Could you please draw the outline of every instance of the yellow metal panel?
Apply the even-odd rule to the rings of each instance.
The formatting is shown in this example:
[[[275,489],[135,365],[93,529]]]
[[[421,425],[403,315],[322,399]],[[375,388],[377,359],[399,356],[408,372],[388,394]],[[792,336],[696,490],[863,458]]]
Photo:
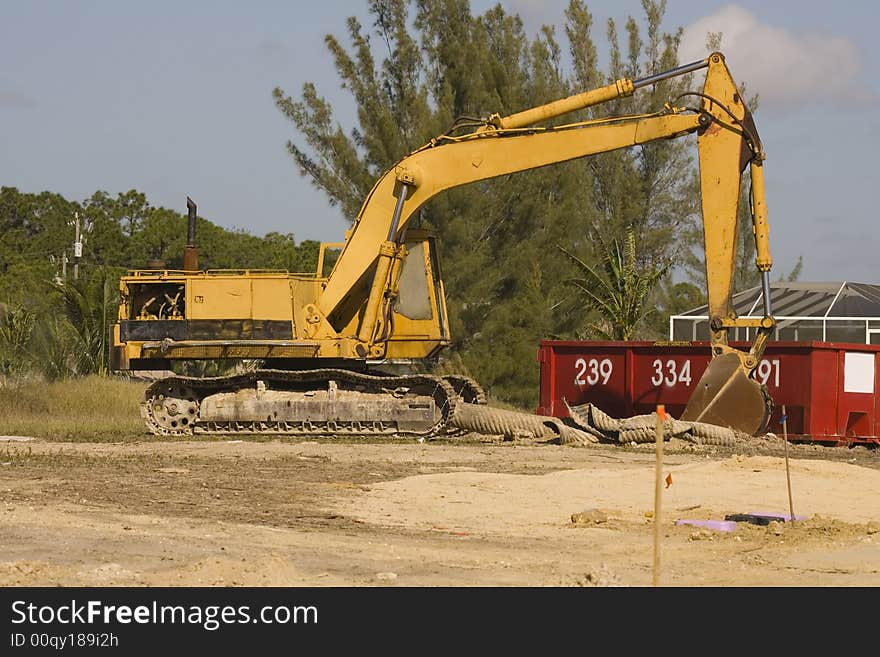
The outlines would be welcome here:
[[[253,298],[252,307],[253,319],[259,319],[289,321],[292,319],[291,288],[289,278],[255,278],[251,280]]]
[[[408,339],[403,341],[392,340],[387,343],[385,357],[391,359],[419,359],[428,357],[435,353],[443,346],[448,345],[447,341],[432,340],[426,339],[419,340],[413,339]]]
[[[303,309],[307,305],[315,302],[319,288],[319,284],[316,280],[289,279],[290,291],[290,296],[292,300],[293,337],[296,339],[304,339],[306,336],[305,332],[306,324],[306,317]]]
[[[187,287],[187,319],[246,319],[251,317],[252,301],[250,280],[242,277],[215,277],[206,279],[196,278],[191,278]]]
[[[437,321],[433,318],[425,320],[414,320],[398,313],[394,313],[394,335],[392,339],[398,340],[415,339],[440,339],[440,329]]]
[[[718,118],[698,136],[698,146],[700,173],[709,316],[723,319],[732,313],[731,297],[737,235],[737,226],[741,181],[740,156],[743,140],[741,134],[727,125],[733,119],[742,120],[745,115],[745,107],[721,57],[715,54],[711,59],[705,87],[704,109]],[[719,107],[714,100],[724,106]]]

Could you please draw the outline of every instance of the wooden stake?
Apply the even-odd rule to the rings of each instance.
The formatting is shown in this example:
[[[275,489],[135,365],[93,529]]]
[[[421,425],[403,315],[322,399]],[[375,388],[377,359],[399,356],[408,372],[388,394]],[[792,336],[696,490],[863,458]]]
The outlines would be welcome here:
[[[657,417],[655,430],[656,438],[655,496],[654,505],[654,540],[653,563],[653,586],[659,586],[660,578],[660,546],[662,479],[663,445],[663,423],[666,416],[664,405],[658,405],[656,411]]]
[[[795,516],[793,506],[793,501],[791,489],[790,472],[788,454],[787,421],[786,405],[782,405],[782,419],[784,439],[784,448],[786,471],[788,493],[790,512],[790,516],[792,525],[795,525]]]

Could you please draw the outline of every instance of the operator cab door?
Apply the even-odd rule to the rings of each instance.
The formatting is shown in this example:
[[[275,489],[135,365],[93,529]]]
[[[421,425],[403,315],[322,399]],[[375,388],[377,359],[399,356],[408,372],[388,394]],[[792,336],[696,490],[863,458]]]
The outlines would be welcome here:
[[[388,344],[389,357],[419,357],[426,352],[431,353],[441,346],[449,343],[449,331],[444,290],[434,237],[428,231],[411,229],[407,231],[406,246],[408,253],[401,269],[398,287],[399,293],[393,307],[393,332]],[[411,355],[402,352],[417,351]]]

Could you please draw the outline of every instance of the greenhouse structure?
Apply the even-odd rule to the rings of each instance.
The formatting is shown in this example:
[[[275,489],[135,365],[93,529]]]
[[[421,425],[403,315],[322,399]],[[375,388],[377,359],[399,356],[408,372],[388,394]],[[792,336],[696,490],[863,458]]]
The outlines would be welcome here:
[[[777,322],[771,341],[814,341],[871,344],[880,345],[880,285],[845,282],[771,282],[771,311]],[[679,315],[669,316],[669,339],[675,341],[705,341],[709,339],[708,306],[704,305]],[[760,318],[763,313],[763,297],[761,285],[735,294],[732,299],[735,312],[739,317]],[[731,341],[749,341],[755,337],[755,328],[740,328],[731,333]]]

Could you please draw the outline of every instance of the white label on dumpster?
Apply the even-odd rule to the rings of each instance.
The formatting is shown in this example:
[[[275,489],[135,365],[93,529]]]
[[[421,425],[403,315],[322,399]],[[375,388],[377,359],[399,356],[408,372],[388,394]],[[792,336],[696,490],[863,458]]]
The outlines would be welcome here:
[[[875,376],[874,367],[875,358],[873,353],[846,352],[844,364],[844,392],[857,393],[874,393],[874,380]]]

